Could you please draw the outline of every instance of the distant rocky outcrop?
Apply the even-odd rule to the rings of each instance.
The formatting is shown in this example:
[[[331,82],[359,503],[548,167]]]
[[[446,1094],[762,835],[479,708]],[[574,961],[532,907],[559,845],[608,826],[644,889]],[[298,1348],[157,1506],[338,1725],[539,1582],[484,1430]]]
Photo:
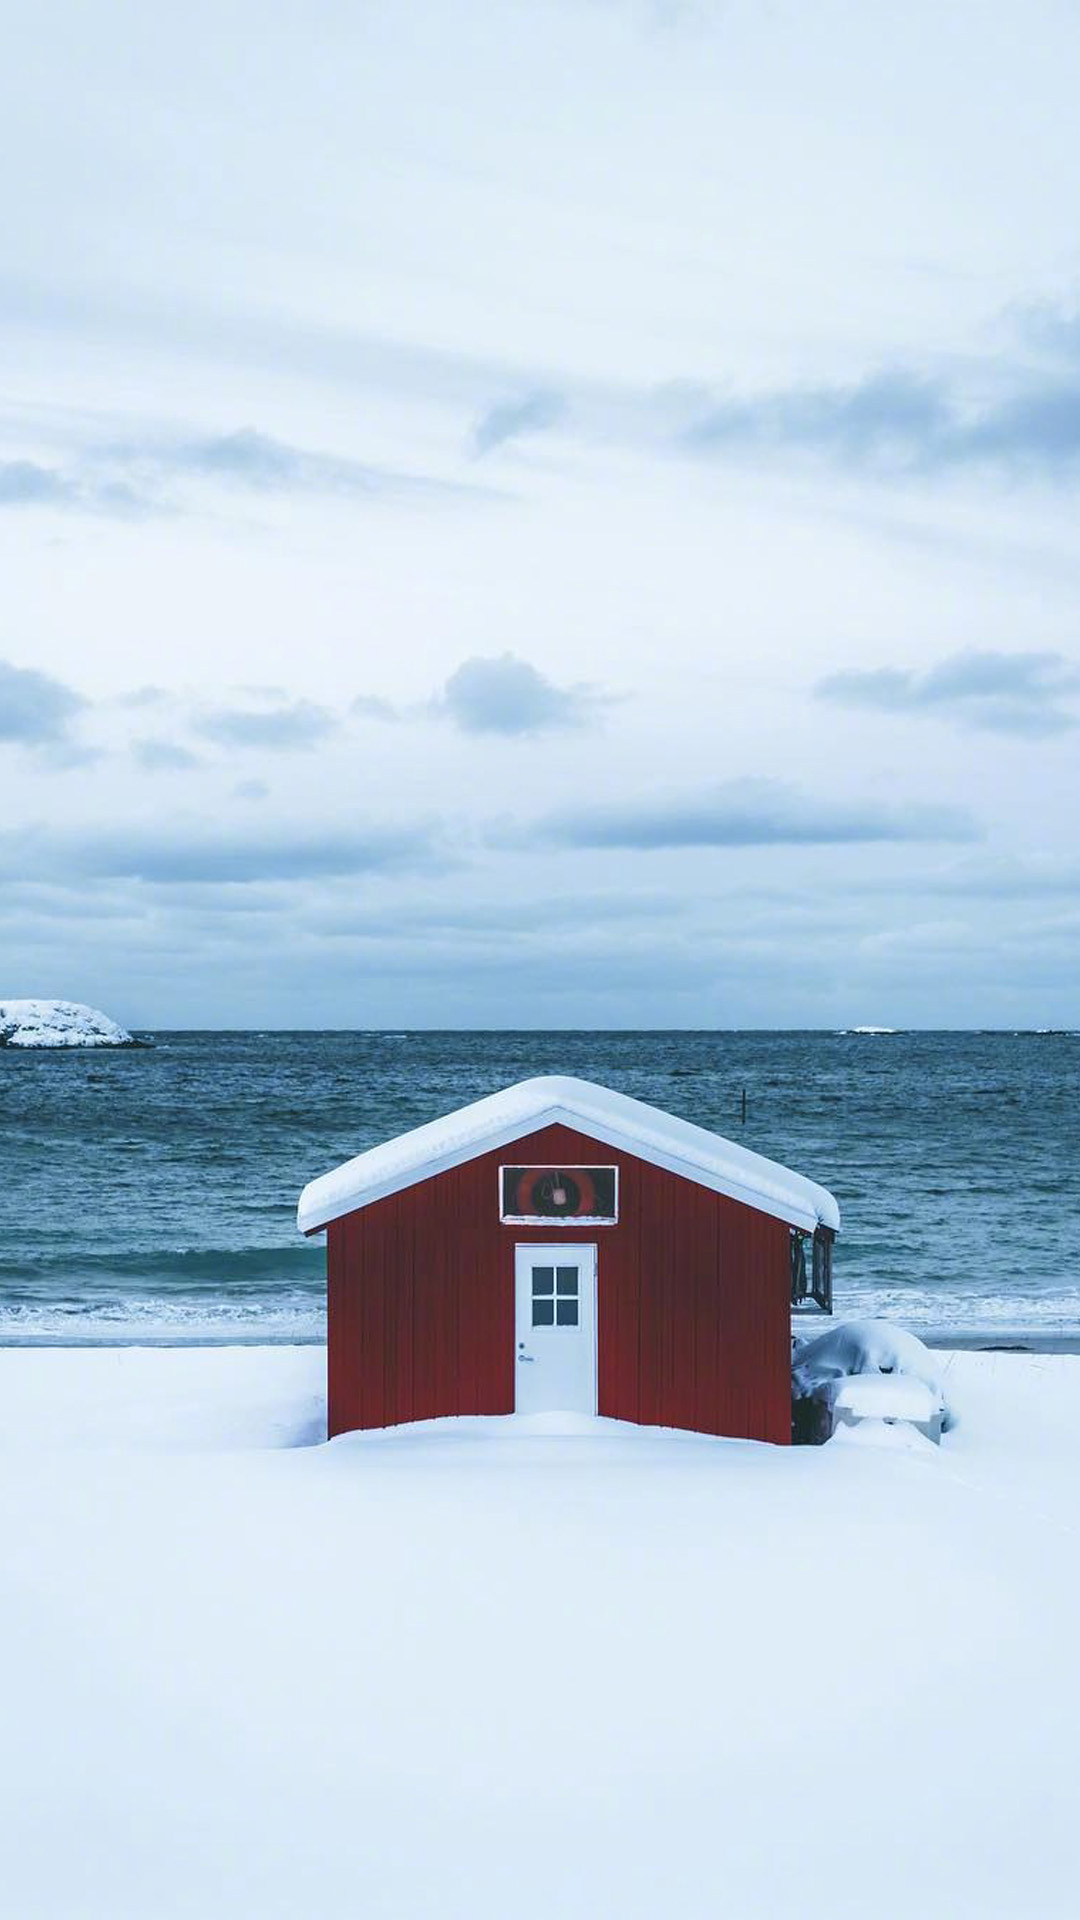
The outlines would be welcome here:
[[[39,999],[0,999],[0,1048],[6,1047],[31,1049],[133,1047],[145,1044],[97,1009],[67,1000]]]

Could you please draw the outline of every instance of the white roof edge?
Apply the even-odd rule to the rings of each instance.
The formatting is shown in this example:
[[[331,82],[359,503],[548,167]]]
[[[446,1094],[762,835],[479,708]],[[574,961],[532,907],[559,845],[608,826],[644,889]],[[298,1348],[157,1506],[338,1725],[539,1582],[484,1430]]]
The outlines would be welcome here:
[[[560,1123],[808,1231],[819,1225],[839,1230],[839,1205],[828,1190],[779,1164],[690,1122],[590,1082],[562,1076],[544,1076],[509,1087],[367,1151],[306,1185],[300,1197],[296,1221],[302,1232],[317,1231],[331,1221],[546,1126]]]

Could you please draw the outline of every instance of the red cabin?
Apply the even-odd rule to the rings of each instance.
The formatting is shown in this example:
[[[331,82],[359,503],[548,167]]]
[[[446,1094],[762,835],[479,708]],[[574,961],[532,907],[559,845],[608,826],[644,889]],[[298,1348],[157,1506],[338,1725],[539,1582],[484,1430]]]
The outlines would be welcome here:
[[[529,1079],[364,1153],[304,1188],[297,1215],[302,1231],[328,1233],[328,1398],[330,1434],[443,1416],[566,1411],[782,1443],[790,1440],[790,1308],[808,1294],[828,1306],[832,1242],[840,1220],[829,1192],[775,1162],[634,1099],[574,1078]]]

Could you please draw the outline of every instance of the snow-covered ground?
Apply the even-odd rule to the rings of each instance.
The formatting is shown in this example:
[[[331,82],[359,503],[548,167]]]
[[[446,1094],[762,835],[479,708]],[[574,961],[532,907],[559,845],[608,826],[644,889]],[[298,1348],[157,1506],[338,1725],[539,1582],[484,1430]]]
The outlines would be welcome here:
[[[460,1421],[322,1443],[322,1354],[316,1349],[0,1351],[0,1905],[19,1920],[307,1920],[325,1910],[383,1920],[728,1920],[818,1915],[880,1920],[1055,1920],[1080,1910],[1075,1839],[1080,1467],[1080,1358],[957,1354],[946,1359],[947,1387],[961,1420],[939,1449],[890,1427],[795,1451],[582,1421]]]
[[[0,999],[0,1045],[21,1048],[99,1047],[137,1045],[132,1035],[101,1011],[83,1004],[64,1000],[44,999]]]

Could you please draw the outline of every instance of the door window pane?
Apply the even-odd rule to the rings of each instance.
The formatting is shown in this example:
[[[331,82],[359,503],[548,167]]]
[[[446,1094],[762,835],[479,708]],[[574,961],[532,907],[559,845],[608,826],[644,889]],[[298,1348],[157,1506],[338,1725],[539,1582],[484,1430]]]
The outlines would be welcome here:
[[[581,1271],[578,1265],[545,1265],[531,1266],[531,1323],[533,1327],[577,1327],[580,1323],[580,1299]]]

